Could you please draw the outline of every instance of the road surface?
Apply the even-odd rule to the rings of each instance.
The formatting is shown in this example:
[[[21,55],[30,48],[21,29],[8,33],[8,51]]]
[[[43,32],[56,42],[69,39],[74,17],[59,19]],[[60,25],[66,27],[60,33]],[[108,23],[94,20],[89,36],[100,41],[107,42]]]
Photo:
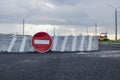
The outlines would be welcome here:
[[[120,45],[106,44],[100,44],[100,50],[97,52],[78,52],[68,53],[70,52],[65,53],[55,52],[49,52],[44,54],[36,53],[24,53],[26,54],[20,53],[22,54],[16,53],[0,53],[0,80],[120,80],[120,55],[119,57],[120,51]]]

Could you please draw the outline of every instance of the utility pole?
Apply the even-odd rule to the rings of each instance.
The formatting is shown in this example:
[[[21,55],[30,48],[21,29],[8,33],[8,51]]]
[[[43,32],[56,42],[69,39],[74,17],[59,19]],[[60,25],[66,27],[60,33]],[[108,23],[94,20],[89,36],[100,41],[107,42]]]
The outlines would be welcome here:
[[[95,22],[95,36],[97,36],[97,22]]]
[[[54,33],[53,31],[54,34],[54,38],[55,36],[55,26],[54,29]]]
[[[23,17],[23,29],[22,33],[23,31],[23,35],[24,37],[24,32],[25,22]]]
[[[117,9],[120,8],[120,7],[114,7],[110,5],[107,6],[111,7],[115,9],[115,41],[117,41]]]
[[[26,20],[25,22],[26,18],[28,18],[30,15],[30,14],[25,16],[24,15],[22,20],[23,24],[22,22],[23,26],[22,35],[25,35],[25,26]]]
[[[87,37],[88,35],[88,26],[87,28]]]
[[[107,32],[107,26],[106,28],[106,34]]]
[[[58,32],[58,37],[59,35],[59,30]]]

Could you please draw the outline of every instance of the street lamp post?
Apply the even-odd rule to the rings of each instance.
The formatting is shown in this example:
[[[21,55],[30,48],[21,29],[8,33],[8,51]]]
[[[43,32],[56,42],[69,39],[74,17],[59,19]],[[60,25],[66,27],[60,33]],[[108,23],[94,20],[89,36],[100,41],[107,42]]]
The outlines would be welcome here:
[[[117,41],[117,9],[120,8],[120,7],[114,7],[110,5],[107,6],[111,7],[115,9],[115,41]]]
[[[117,7],[115,10],[115,40],[117,40]]]

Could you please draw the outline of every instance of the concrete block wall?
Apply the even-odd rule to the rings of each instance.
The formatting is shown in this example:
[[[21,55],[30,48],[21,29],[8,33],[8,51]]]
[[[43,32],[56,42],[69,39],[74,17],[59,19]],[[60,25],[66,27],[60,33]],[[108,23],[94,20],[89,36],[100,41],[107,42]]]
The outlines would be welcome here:
[[[4,35],[0,36],[0,46],[1,44],[0,48],[0,52],[30,52],[33,51],[31,52],[35,51],[33,50],[31,42],[32,36],[26,35],[27,36],[17,35],[16,35],[2,36]]]
[[[7,35],[1,34],[0,37],[0,51],[4,51],[4,52],[8,50],[6,49],[8,49],[13,36],[14,35]]]
[[[52,37],[53,43],[51,49],[51,51],[57,51],[64,52],[68,51],[72,52],[77,51],[97,51],[98,49],[98,41],[97,37],[93,36],[58,36],[60,37],[56,36],[54,37]],[[34,52],[34,50],[31,43],[32,41],[32,36],[26,35],[25,36],[19,35],[13,36],[15,35],[8,35],[10,36],[5,37],[7,36],[0,36],[0,53],[1,51],[14,52]]]
[[[75,51],[97,51],[98,49],[98,41],[97,37],[93,36],[64,36],[60,37],[56,36],[53,38],[53,45],[51,50],[54,51],[58,51],[63,52],[68,51],[72,52]]]

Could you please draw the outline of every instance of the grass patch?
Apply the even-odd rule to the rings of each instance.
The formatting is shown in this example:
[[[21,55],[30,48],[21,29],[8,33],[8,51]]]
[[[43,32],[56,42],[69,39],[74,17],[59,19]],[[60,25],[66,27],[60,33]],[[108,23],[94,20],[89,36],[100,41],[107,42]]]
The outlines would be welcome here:
[[[120,44],[120,40],[114,41],[116,40],[110,40],[108,41],[98,41],[100,42],[107,43],[116,44]]]

